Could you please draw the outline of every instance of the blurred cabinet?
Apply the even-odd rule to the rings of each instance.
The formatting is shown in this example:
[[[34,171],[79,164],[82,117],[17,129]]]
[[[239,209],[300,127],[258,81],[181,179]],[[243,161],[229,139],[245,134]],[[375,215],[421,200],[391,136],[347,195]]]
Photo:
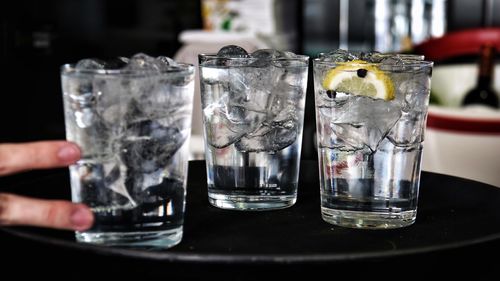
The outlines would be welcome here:
[[[457,0],[361,0],[357,1],[339,0],[304,0],[304,6],[303,43],[305,52],[310,55],[315,55],[319,52],[335,49],[345,46],[349,49],[362,51],[375,50],[384,52],[391,51],[398,51],[411,49],[412,45],[420,43],[429,38],[441,36],[447,32],[462,29],[480,27],[485,25],[500,26],[500,0],[485,0],[479,1]],[[347,39],[347,45],[342,41]]]

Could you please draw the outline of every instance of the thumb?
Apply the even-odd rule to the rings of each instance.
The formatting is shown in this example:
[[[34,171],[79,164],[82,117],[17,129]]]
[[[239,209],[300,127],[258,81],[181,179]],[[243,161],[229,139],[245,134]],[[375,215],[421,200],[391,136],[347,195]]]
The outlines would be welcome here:
[[[45,200],[35,199],[9,194],[0,193],[0,225],[25,225],[63,229],[82,231],[91,227],[94,220],[93,214],[89,208],[82,204],[75,204],[68,201],[56,200]]]

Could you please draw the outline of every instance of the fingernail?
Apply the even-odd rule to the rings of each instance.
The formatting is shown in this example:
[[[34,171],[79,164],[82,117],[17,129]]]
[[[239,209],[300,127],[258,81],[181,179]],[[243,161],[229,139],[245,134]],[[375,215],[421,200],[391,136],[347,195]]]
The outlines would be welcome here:
[[[87,208],[81,207],[79,207],[72,213],[71,218],[71,222],[75,230],[84,230],[90,228],[92,224],[93,220],[93,216],[91,212]]]
[[[65,162],[66,163],[70,163],[74,162],[79,159],[80,155],[80,152],[78,148],[73,144],[66,144],[59,149],[58,154],[59,159]]]

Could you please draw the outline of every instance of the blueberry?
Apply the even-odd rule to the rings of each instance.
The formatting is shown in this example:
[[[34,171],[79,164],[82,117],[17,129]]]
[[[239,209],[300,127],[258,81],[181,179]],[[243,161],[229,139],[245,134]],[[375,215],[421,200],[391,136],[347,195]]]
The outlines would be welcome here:
[[[331,99],[335,99],[337,94],[336,91],[332,90],[327,90],[326,92],[327,96]]]
[[[367,77],[366,76],[368,71],[365,69],[358,69],[357,72],[357,76],[361,78]]]

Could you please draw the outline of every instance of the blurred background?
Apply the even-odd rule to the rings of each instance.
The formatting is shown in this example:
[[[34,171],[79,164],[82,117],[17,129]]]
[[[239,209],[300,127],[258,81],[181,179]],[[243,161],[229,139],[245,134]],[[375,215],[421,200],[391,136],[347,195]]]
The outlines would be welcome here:
[[[63,139],[65,135],[59,69],[62,64],[75,62],[83,58],[108,58],[131,55],[140,52],[155,56],[165,55],[184,62],[196,63],[196,54],[203,52],[216,52],[222,45],[235,44],[245,47],[249,51],[259,48],[273,48],[306,54],[314,58],[319,53],[339,48],[366,51],[422,53],[435,62],[432,97],[427,130],[424,157],[424,169],[470,178],[500,186],[500,114],[498,108],[490,105],[463,106],[461,102],[469,90],[477,84],[481,51],[485,45],[493,46],[493,69],[491,86],[497,95],[500,91],[500,72],[496,63],[500,46],[500,0],[469,1],[465,0],[237,0],[48,0],[44,1],[18,0],[1,3],[0,52],[3,70],[0,109],[0,142],[16,142],[46,139]],[[314,137],[315,130],[313,90],[311,75],[307,96],[302,158],[315,160]],[[199,95],[198,91],[195,96],[193,127],[192,158],[203,158],[202,134]]]

